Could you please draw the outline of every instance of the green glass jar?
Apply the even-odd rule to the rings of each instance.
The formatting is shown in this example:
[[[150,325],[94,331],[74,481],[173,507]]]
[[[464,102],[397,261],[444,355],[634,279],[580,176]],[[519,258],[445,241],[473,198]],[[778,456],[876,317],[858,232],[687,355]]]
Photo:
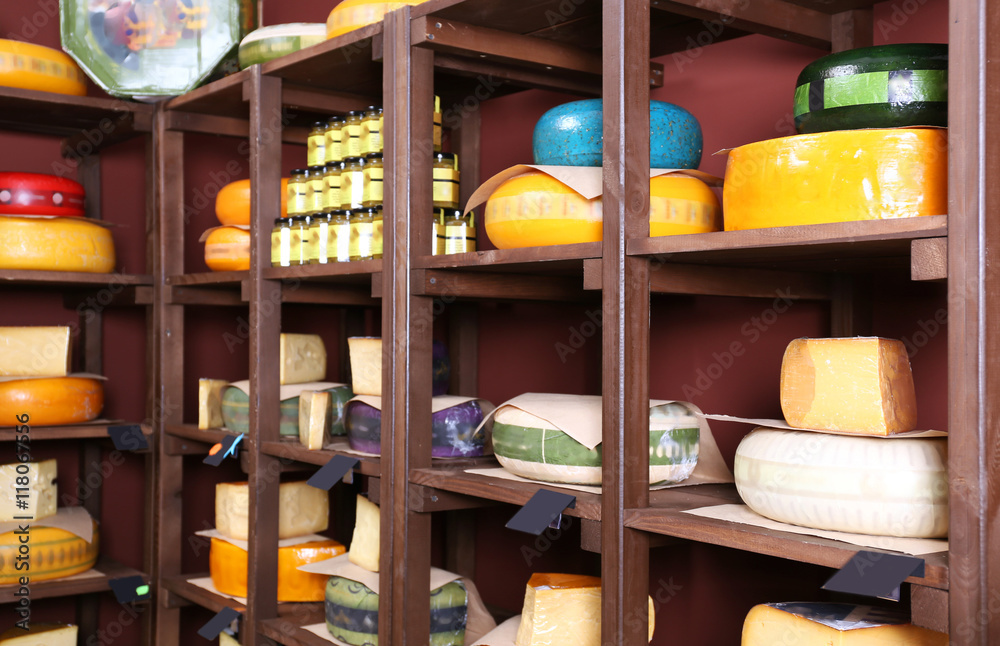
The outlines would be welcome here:
[[[290,266],[290,230],[291,218],[276,218],[271,234],[271,265],[275,267],[281,266],[284,267]]]
[[[381,153],[372,153],[365,158],[363,169],[363,183],[362,206],[366,208],[378,207],[382,205],[384,192],[384,185],[383,181],[384,177],[383,156]]]
[[[325,170],[324,166],[313,166],[308,169],[307,207],[306,214],[310,215],[314,215],[322,213],[326,210],[324,201],[326,185],[325,180]]]
[[[361,130],[362,118],[365,111],[350,111],[344,118],[341,137],[341,153],[345,161],[349,158],[354,157],[361,157]]]
[[[307,215],[299,215],[291,218],[289,252],[290,262],[291,266],[308,264],[308,258],[310,251],[310,227],[312,220],[311,216]]]
[[[327,258],[329,263],[340,262],[346,262],[350,261],[351,239],[351,212],[346,210],[334,210],[329,214],[331,219],[328,227]]]
[[[328,251],[329,227],[331,220],[331,215],[328,213],[322,213],[313,217],[309,229],[309,242],[307,254],[307,260],[309,264],[326,264],[328,261]]]
[[[325,134],[327,126],[326,122],[315,122],[312,126],[307,139],[307,162],[308,166],[321,166],[325,164]]]
[[[299,215],[304,215],[307,211],[308,205],[307,201],[308,189],[308,171],[305,169],[296,169],[291,171],[287,186],[286,209],[288,217],[293,217]]]
[[[460,176],[458,169],[458,160],[456,155],[452,153],[435,153],[433,160],[433,204],[434,208],[455,209],[459,208]]]
[[[360,152],[361,156],[367,156],[374,153],[383,153],[383,141],[381,133],[381,126],[383,114],[383,109],[379,106],[369,106],[363,115],[361,126],[361,141]]]
[[[340,202],[340,208],[344,210],[360,209],[363,205],[364,189],[364,160],[358,156],[345,159],[343,169],[341,173]]]
[[[325,163],[340,162],[343,160],[342,149],[342,131],[344,120],[338,116],[332,116],[327,122],[325,133]]]
[[[350,220],[350,260],[355,261],[372,259],[372,248],[374,225],[374,209],[359,208],[351,211]]]

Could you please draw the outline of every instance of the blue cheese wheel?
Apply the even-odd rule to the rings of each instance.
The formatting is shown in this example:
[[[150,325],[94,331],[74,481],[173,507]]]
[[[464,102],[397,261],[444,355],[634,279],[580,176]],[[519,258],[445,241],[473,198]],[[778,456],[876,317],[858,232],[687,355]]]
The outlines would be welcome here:
[[[224,389],[222,396],[222,411],[225,427],[238,433],[249,433],[249,396],[237,387],[231,386]],[[331,393],[331,410],[329,424],[332,435],[344,435],[346,431],[344,422],[346,404],[353,396],[350,386],[340,386],[326,390]],[[299,396],[280,401],[280,435],[299,437]]]
[[[870,47],[835,53],[819,59],[804,68],[797,80],[794,98],[794,117],[798,133],[812,133],[861,128],[890,128],[914,126],[947,126],[948,64],[948,46],[944,44],[902,44]]]
[[[240,42],[238,55],[241,70],[256,64],[261,64],[322,42],[326,39],[326,23],[290,23],[263,27],[252,32]]]

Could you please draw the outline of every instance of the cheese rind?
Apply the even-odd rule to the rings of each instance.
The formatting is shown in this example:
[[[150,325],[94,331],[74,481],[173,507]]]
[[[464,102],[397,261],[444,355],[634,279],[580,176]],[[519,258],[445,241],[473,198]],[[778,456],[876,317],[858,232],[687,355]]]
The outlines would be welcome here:
[[[905,346],[901,341],[881,338],[830,338],[826,339],[795,339],[786,348],[782,364],[780,389],[782,410],[788,424],[795,427],[883,436],[915,429],[917,422],[916,398],[913,379]]]
[[[31,569],[28,575],[32,583],[66,577],[91,569],[97,561],[99,548],[99,534],[97,521],[92,521],[92,538],[90,544],[78,536],[65,530],[33,524],[30,529],[30,545]],[[0,535],[0,585],[6,585],[18,582],[20,577],[25,576],[25,571],[17,569],[17,558],[20,554],[20,536],[11,531]]]
[[[67,55],[59,50],[31,43],[9,39],[0,39],[0,85],[10,87],[80,96],[86,96],[85,76],[79,66]]]
[[[31,622],[27,631],[16,626],[0,634],[0,646],[76,646],[77,642],[78,627],[76,625],[56,623],[37,623]]]
[[[382,384],[382,339],[369,337],[353,337],[348,339],[352,378],[352,389],[356,395],[364,395],[381,396]]]
[[[804,602],[764,604],[753,607],[746,617],[743,629],[741,646],[811,646],[818,643],[827,646],[945,646],[949,643],[947,635],[911,625],[907,617],[900,612],[867,606],[857,606],[849,604]]]
[[[295,538],[328,529],[329,499],[327,492],[302,482],[286,482],[279,485],[279,539]],[[239,540],[248,540],[249,484],[245,482],[238,483],[220,483],[216,485],[215,523],[217,531],[229,538]]]
[[[109,229],[78,218],[58,218],[54,219],[4,216],[0,220],[0,269],[9,269],[100,273],[110,273],[115,267],[115,253],[112,234]]]
[[[0,465],[0,522],[14,521],[16,517],[30,516],[34,522],[55,515],[57,511],[57,460],[51,459],[39,462],[16,463]],[[18,505],[18,500],[25,502],[27,507],[21,509]]]
[[[14,425],[22,422],[15,416],[25,414],[29,416],[28,423],[32,426],[66,425],[94,420],[100,415],[104,399],[102,381],[86,377],[55,377],[50,378],[16,379],[8,381],[0,381],[0,411],[5,419],[0,419],[0,425]]]
[[[373,572],[379,572],[380,544],[380,508],[363,496],[357,495],[356,522],[349,553],[349,560],[354,564]]]
[[[326,375],[327,361],[327,356],[323,340],[319,335],[281,333],[280,338],[280,385],[305,383],[324,380]]]
[[[328,576],[298,570],[299,566],[328,560],[344,553],[345,547],[335,540],[327,539],[278,548],[278,585],[277,596],[279,602],[317,602],[323,600]],[[242,597],[247,597],[248,551],[221,539],[212,537],[210,549],[210,574],[214,585],[221,593]]]
[[[299,440],[308,450],[317,450],[322,449],[329,431],[328,424],[331,414],[332,399],[330,392],[303,391],[299,397]]]
[[[229,383],[225,380],[202,378],[199,382],[199,415],[198,428],[203,430],[222,427],[224,423],[222,412],[222,391]]]
[[[205,240],[205,264],[213,271],[244,271],[250,269],[250,231],[233,226],[223,226],[212,231]]]
[[[69,374],[71,367],[71,329],[67,326],[32,326],[30,327],[0,327],[0,376],[13,376],[26,377],[30,376],[63,377]]]

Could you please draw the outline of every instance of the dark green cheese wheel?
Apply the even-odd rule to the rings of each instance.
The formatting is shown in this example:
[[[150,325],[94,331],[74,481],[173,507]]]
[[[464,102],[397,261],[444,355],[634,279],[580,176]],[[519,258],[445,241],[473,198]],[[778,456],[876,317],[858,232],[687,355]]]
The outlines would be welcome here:
[[[249,433],[249,396],[238,388],[230,386],[223,391],[222,400],[222,410],[224,423],[227,428],[238,433]],[[344,420],[346,403],[354,396],[349,385],[327,389],[331,394],[331,410],[329,420],[332,435],[346,435]],[[280,434],[298,437],[299,398],[295,397],[280,402]]]
[[[948,50],[946,44],[902,44],[862,48],[835,53],[819,59],[804,68],[797,80],[794,98],[794,116],[798,133],[811,133],[850,129],[922,126],[947,126],[947,88]]]

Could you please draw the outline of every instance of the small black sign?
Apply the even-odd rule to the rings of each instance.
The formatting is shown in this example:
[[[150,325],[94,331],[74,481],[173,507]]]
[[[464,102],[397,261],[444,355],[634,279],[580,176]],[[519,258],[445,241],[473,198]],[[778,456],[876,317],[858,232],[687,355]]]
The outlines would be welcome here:
[[[562,513],[565,509],[575,507],[575,496],[546,489],[539,489],[532,497],[515,515],[507,524],[507,528],[535,535],[539,535],[549,527]]]
[[[208,640],[215,640],[224,629],[228,626],[236,619],[240,617],[240,613],[229,607],[225,607],[218,613],[211,620],[198,630],[198,635]]]
[[[224,438],[222,442],[213,446],[212,450],[209,454],[202,462],[212,466],[219,466],[226,457],[230,455],[236,458],[238,443],[244,438],[244,433],[237,436],[229,435]]]
[[[118,426],[108,426],[108,433],[118,451],[136,451],[149,449],[149,445],[140,425],[118,425]]]
[[[150,599],[150,589],[148,584],[140,574],[111,580],[110,579],[109,584],[117,599],[118,603],[122,604],[139,601],[144,601]]]
[[[308,485],[317,488],[328,491],[345,477],[360,461],[358,458],[351,457],[343,455],[336,455],[315,473],[307,482]]]
[[[924,576],[924,560],[910,556],[870,551],[859,551],[836,573],[821,587],[827,590],[897,601],[900,597],[900,586],[904,580],[910,576]]]

